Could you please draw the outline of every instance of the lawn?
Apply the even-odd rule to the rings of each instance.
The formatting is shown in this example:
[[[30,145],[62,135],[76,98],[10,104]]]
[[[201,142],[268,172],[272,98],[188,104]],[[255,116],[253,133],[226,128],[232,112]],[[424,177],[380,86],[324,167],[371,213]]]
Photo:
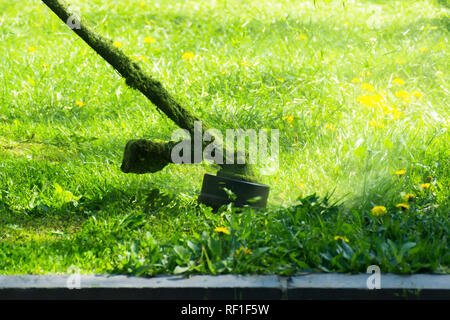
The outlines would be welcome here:
[[[290,275],[314,271],[339,272],[365,272],[369,265],[378,265],[383,273],[450,273],[449,231],[450,183],[449,108],[449,7],[447,1],[345,1],[231,0],[73,1],[98,33],[108,37],[163,84],[189,110],[215,128],[280,129],[280,169],[260,181],[272,187],[267,210],[223,208],[216,212],[196,202],[204,172],[214,173],[208,165],[169,165],[160,172],[145,175],[125,174],[119,170],[125,144],[129,139],[142,138],[168,140],[177,127],[138,92],[127,87],[124,80],[50,11],[40,0],[0,1],[0,274],[22,274],[65,273],[73,265],[83,273],[116,273],[142,275],[185,273],[249,273]]]

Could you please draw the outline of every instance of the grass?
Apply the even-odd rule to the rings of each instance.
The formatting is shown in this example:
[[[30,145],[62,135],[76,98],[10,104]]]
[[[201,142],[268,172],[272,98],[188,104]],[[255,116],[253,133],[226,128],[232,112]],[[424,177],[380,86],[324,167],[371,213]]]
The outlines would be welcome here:
[[[169,166],[155,174],[140,176],[122,173],[119,168],[125,143],[132,138],[168,139],[176,127],[139,93],[128,88],[118,74],[71,32],[39,1],[0,1],[0,267],[0,274],[63,273],[74,264],[84,273],[120,273],[144,275],[179,273],[272,273],[289,275],[312,271],[365,272],[369,265],[378,264],[383,272],[406,273],[424,272],[449,273],[449,142],[448,123],[450,55],[448,5],[443,1],[174,1],[77,1],[84,16],[95,25],[95,30],[121,43],[123,51],[137,59],[169,89],[183,105],[216,128],[280,128],[280,170],[261,181],[272,186],[267,210],[257,211],[227,207],[216,213],[196,203],[203,173],[212,171],[202,165]],[[371,211],[374,206],[384,206],[387,212],[377,217]]]

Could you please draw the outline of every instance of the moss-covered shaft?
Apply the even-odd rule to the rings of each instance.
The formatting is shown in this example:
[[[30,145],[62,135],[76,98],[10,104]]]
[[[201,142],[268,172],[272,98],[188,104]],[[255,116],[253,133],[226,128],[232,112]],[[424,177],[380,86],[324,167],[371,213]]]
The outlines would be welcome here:
[[[157,142],[145,139],[138,139],[134,140],[131,140],[126,144],[121,169],[124,173],[135,173],[139,174],[156,172],[162,170],[167,164],[171,163],[171,152],[172,144],[165,142]]]
[[[135,139],[128,142],[125,148],[121,170],[126,173],[135,173],[140,174],[157,172],[163,169],[168,163],[173,163],[172,154],[172,150],[178,142],[163,142],[153,141],[146,139]],[[223,164],[216,175],[229,177],[242,180],[256,182],[256,178],[251,165],[245,164]],[[192,143],[190,159],[194,159],[194,145]]]
[[[151,102],[163,112],[180,127],[187,130],[193,134],[194,122],[199,120],[177,102],[163,86],[160,82],[154,79],[150,76],[135,62],[128,57],[119,49],[114,46],[112,41],[104,38],[97,34],[80,18],[79,28],[71,29],[80,37],[94,50],[112,66],[126,79],[126,83],[131,87],[136,89],[143,93]],[[42,0],[65,24],[72,15],[67,6],[63,1],[57,0]]]

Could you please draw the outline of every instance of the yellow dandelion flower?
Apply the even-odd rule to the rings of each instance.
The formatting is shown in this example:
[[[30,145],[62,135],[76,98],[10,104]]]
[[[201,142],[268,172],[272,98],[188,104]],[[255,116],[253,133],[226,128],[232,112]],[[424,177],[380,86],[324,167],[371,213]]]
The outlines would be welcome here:
[[[336,130],[335,126],[334,126],[330,124],[326,124],[325,127],[327,129],[331,130],[332,131],[336,131]]]
[[[82,107],[86,105],[84,102],[80,101],[76,101],[76,105],[79,107]]]
[[[236,250],[235,253],[237,255],[241,254],[239,253],[244,253],[246,255],[252,254],[252,251],[249,249],[242,246],[241,245],[240,249]]]
[[[405,174],[406,172],[406,170],[404,169],[400,169],[402,170],[395,171],[395,173],[397,176],[401,176]]]
[[[36,50],[37,49],[33,46],[30,46],[28,49],[28,50],[30,53],[34,53]]]
[[[384,114],[388,114],[392,113],[394,109],[389,106],[384,105],[382,106],[381,107]]]
[[[187,60],[191,60],[195,58],[195,54],[191,52],[186,52],[182,55],[182,59]]]
[[[357,99],[356,101],[367,107],[375,107],[379,106],[380,107],[384,105],[385,101],[383,97],[379,94],[375,94],[373,95],[364,95],[358,98]]]
[[[120,42],[118,41],[114,41],[116,42],[113,42],[113,46],[118,47],[116,48],[120,48],[124,45]]]
[[[399,78],[395,78],[394,80],[393,78],[393,83],[397,85],[401,85],[405,84],[405,81],[403,79]]]
[[[135,61],[142,61],[147,62],[148,60],[148,58],[144,56],[132,56],[132,59]]]
[[[397,91],[395,94],[396,97],[401,99],[405,101],[409,101],[410,97],[409,93],[406,91],[400,90],[401,91]]]
[[[303,40],[307,40],[307,36],[303,34],[299,34],[301,35],[297,35],[296,39]]]
[[[357,83],[361,82],[361,79],[359,78],[354,78],[350,81],[353,83]]]
[[[156,39],[155,39],[152,37],[146,37],[145,39],[144,37],[144,42],[146,43],[150,43],[150,44],[152,43],[156,43]]]
[[[398,119],[402,116],[402,112],[398,109],[393,109],[392,112],[394,119]]]
[[[361,89],[364,90],[372,92],[376,91],[375,90],[375,89],[371,84],[367,83],[363,83],[361,86]]]
[[[406,202],[411,202],[415,200],[415,195],[411,193],[407,193],[409,194],[405,194],[403,198]]]
[[[334,239],[336,241],[340,240],[344,241],[348,243],[349,241],[349,239],[347,237],[343,236],[335,236]]]
[[[429,183],[424,183],[420,185],[421,188],[425,190],[428,189],[432,188],[431,187],[431,184]]]
[[[48,64],[44,62],[40,65],[45,68],[46,67],[48,67]]]
[[[406,60],[404,59],[399,59],[401,58],[397,59],[394,61],[398,64],[405,64],[406,62]]]
[[[426,47],[422,47],[419,49],[421,52],[425,52],[428,51],[428,48]]]
[[[213,230],[216,232],[225,234],[230,235],[230,231],[226,228],[222,227],[217,227]]]
[[[293,116],[285,116],[281,118],[286,121],[290,124],[293,122],[294,118]]]
[[[144,7],[145,6],[145,2],[144,1],[140,1],[140,7]]]
[[[382,206],[376,206],[371,209],[371,211],[372,215],[377,216],[381,216],[387,213],[387,211],[386,207]]]
[[[422,93],[418,91],[413,91],[412,94],[413,96],[419,99],[420,99],[424,96],[423,93]]]
[[[410,206],[408,204],[404,203],[400,203],[395,206],[398,208],[400,208],[405,211],[410,209],[409,208]]]

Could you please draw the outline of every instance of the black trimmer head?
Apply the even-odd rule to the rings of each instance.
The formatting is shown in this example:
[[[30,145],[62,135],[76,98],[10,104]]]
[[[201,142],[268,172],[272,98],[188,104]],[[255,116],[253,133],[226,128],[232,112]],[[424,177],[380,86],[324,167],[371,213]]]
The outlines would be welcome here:
[[[235,207],[242,207],[247,206],[255,208],[265,208],[267,204],[270,188],[269,186],[262,184],[220,176],[216,176],[209,174],[205,174],[201,191],[198,201],[199,202],[211,207],[216,210],[222,206],[231,203],[233,203]]]

